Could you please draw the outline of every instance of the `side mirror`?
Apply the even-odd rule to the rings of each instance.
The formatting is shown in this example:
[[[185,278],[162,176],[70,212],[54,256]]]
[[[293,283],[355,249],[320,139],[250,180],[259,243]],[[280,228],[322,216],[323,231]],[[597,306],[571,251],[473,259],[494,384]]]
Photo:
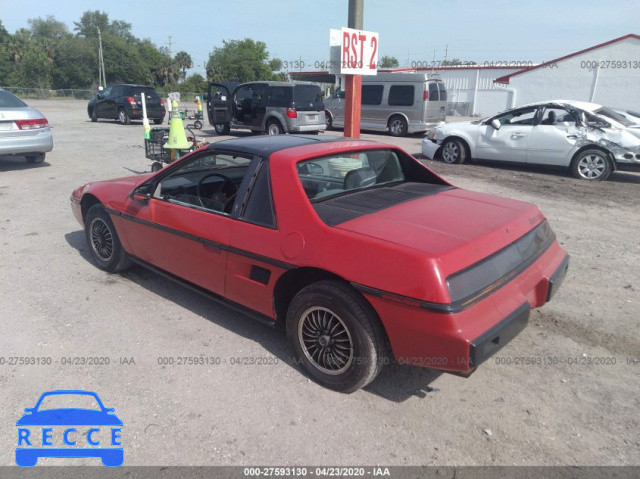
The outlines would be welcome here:
[[[149,202],[151,195],[150,190],[149,192],[150,185],[146,184],[138,187],[132,190],[129,196],[132,200],[140,203],[145,205]]]
[[[102,99],[103,97],[102,93],[97,93],[97,99]]]
[[[491,125],[497,130],[499,130],[501,126],[501,124],[499,120],[498,119],[494,119],[492,120],[491,121]]]

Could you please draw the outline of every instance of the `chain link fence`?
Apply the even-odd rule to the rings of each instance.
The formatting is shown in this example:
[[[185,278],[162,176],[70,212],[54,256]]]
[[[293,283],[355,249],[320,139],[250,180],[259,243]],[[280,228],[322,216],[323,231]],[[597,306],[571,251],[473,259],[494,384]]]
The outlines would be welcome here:
[[[448,102],[447,105],[446,116],[455,116],[468,117],[472,115],[471,102]]]
[[[56,90],[35,88],[11,87],[3,86],[2,88],[23,99],[62,99],[91,100],[99,90],[67,89],[60,89]],[[198,93],[186,92],[188,93],[181,93],[181,102],[193,102],[197,95],[203,95],[204,92]],[[157,91],[161,97],[166,98],[167,92]]]

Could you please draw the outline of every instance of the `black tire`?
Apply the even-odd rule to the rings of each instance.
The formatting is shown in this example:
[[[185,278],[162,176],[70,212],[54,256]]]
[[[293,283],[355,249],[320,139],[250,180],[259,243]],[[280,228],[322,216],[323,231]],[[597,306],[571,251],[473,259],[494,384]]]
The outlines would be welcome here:
[[[462,141],[457,139],[446,139],[441,148],[441,157],[444,162],[450,164],[461,164],[465,162],[467,158],[467,152],[466,147]]]
[[[161,162],[154,162],[151,167],[151,172],[156,172],[162,169],[163,166]]]
[[[298,362],[316,382],[328,388],[345,393],[351,393],[365,386],[374,380],[387,360],[385,334],[376,313],[366,300],[348,285],[335,281],[320,281],[304,288],[296,295],[289,306],[286,321],[287,336],[293,348]]]
[[[399,116],[393,116],[389,121],[388,127],[390,135],[397,137],[401,137],[406,135],[408,131],[408,127],[407,122],[403,117]]]
[[[156,118],[158,119],[153,119],[154,124],[159,125],[163,123],[164,119],[162,118]]]
[[[226,123],[222,124],[218,124],[214,125],[215,132],[219,135],[228,135],[230,131],[230,124]]]
[[[284,130],[280,124],[277,120],[271,120],[267,123],[266,128],[266,133],[269,135],[276,135],[283,134]]]
[[[607,154],[603,151],[598,149],[589,149],[581,152],[574,158],[571,164],[571,171],[574,177],[590,181],[602,181],[607,179],[612,172],[612,166]]]
[[[46,155],[45,153],[38,153],[40,154],[35,154],[25,155],[25,157],[26,161],[30,164],[35,164],[44,162]]]
[[[110,273],[115,273],[123,271],[131,266],[131,262],[123,249],[114,226],[109,215],[101,204],[96,204],[91,207],[87,213],[85,219],[85,234],[91,256],[99,268]]]
[[[128,125],[132,122],[129,116],[124,108],[120,108],[118,112],[118,120],[120,124],[124,125]]]
[[[330,113],[329,112],[325,110],[325,114],[326,122],[325,120],[326,130],[331,130],[332,128],[333,120]]]
[[[95,108],[94,107],[91,111],[91,113],[90,117],[92,122],[97,122],[98,120],[98,118],[97,113]]]

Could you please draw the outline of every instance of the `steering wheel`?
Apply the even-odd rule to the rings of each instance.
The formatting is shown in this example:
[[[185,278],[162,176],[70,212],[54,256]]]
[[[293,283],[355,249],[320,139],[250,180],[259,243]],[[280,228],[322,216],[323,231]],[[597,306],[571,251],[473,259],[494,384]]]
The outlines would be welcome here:
[[[229,197],[225,199],[223,208],[221,212],[226,212],[227,206],[234,200],[237,193],[238,189],[232,179],[227,176],[220,173],[210,173],[203,176],[199,181],[197,187],[197,193],[198,199],[202,207],[206,207],[202,200],[201,187],[204,183],[207,178],[216,176],[223,179],[222,186],[221,184],[216,193],[221,192],[225,185],[230,184],[233,188],[233,193]]]

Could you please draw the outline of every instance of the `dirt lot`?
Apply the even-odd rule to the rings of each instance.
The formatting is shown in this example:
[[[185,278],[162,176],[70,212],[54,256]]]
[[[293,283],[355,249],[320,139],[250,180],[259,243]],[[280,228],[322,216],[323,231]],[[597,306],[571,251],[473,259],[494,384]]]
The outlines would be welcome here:
[[[542,208],[572,261],[566,281],[552,302],[532,313],[530,325],[520,336],[467,379],[418,368],[390,365],[370,387],[347,396],[318,387],[292,362],[285,336],[138,267],[118,276],[103,273],[90,262],[82,230],[70,213],[69,196],[74,188],[86,182],[149,171],[151,162],[144,157],[142,125],[121,126],[113,122],[90,123],[84,101],[32,101],[52,122],[55,145],[44,164],[33,166],[20,159],[0,159],[0,260],[2,322],[0,380],[0,465],[14,465],[15,422],[43,391],[58,389],[92,389],[122,420],[126,465],[640,465],[640,240],[640,173],[615,173],[608,182],[589,184],[557,171],[472,164],[454,165],[426,161],[430,167],[458,186],[533,202]],[[159,358],[202,355],[222,358],[218,366],[160,366]],[[366,134],[362,136],[399,144],[413,154],[420,154],[420,136],[401,139]],[[64,358],[110,357],[110,365],[88,366],[63,364]],[[8,365],[11,357],[53,358],[51,365]],[[232,357],[270,358],[266,365],[231,365]],[[44,464],[68,464],[68,460],[47,459]]]

